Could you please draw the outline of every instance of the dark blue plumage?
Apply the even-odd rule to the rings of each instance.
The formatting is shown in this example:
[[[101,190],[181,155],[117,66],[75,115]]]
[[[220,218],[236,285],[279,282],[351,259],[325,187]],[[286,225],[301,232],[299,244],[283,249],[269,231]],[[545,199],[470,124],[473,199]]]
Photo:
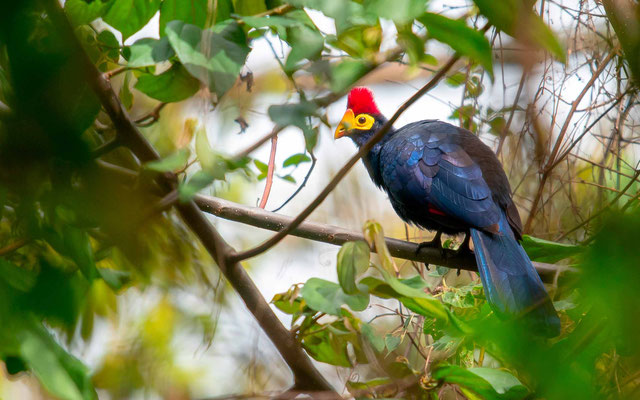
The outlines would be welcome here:
[[[470,132],[440,121],[426,120],[409,124],[397,130],[391,130],[373,148],[363,160],[374,183],[387,192],[393,208],[403,220],[423,228],[450,233],[467,232],[473,240],[476,259],[487,299],[497,314],[507,318],[526,316],[525,320],[533,324],[537,332],[546,336],[554,336],[559,333],[560,325],[559,319],[536,271],[519,243],[522,228],[520,218],[511,198],[509,183],[501,166],[491,149]],[[358,128],[358,122],[354,122],[356,128],[344,129],[348,123],[343,119],[335,137],[347,135],[360,147],[387,121],[372,104],[368,108],[375,120],[368,129]],[[358,119],[361,114],[350,95],[350,119]],[[367,97],[359,93],[360,98]]]

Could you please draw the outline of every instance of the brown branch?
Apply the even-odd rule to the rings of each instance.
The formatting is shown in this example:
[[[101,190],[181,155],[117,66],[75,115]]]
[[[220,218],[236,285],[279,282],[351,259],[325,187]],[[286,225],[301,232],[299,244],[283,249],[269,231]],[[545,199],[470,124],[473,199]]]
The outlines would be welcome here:
[[[277,134],[271,137],[271,149],[265,186],[263,194],[260,203],[259,207],[264,209],[266,206],[273,182],[273,179],[275,167],[275,158],[277,146]]]
[[[436,85],[454,65],[461,56],[455,55],[430,79],[431,80],[399,107],[392,117],[383,126],[366,144],[362,146],[356,154],[348,161],[323,190],[290,224],[269,239],[257,246],[248,250],[231,256],[230,261],[238,261],[253,257],[269,249],[278,243],[292,231],[310,215],[324,200],[357,162],[362,157],[369,152],[374,145],[388,132],[392,125],[406,109]]]
[[[227,255],[234,251],[224,240],[202,212],[198,208],[194,201],[178,203],[176,207],[184,221],[199,239],[218,265],[221,271],[239,295],[293,372],[296,388],[301,389],[333,391],[331,386],[313,365],[301,346],[284,326],[274,313],[240,263],[229,263]],[[59,29],[77,58],[76,62],[80,63],[84,69],[87,81],[112,121],[122,143],[128,147],[142,163],[159,159],[159,155],[140,132],[123,107],[109,82],[97,69],[88,57],[77,38],[72,27],[60,7],[58,1],[46,1],[45,5],[55,25]],[[160,176],[159,182],[166,194],[176,188],[176,179],[174,175],[166,174]]]
[[[169,103],[161,102],[149,113],[133,121],[140,126],[145,127],[150,125],[158,121],[160,116],[160,111]]]
[[[293,217],[286,216],[254,207],[246,206],[226,200],[209,196],[197,195],[194,200],[201,210],[221,218],[256,227],[273,231],[279,231],[293,222]],[[419,248],[417,243],[391,238],[384,238],[391,256],[407,260],[473,271],[477,271],[476,261],[472,254],[467,252],[443,256],[439,249],[427,247]],[[297,237],[339,246],[350,241],[365,241],[362,232],[354,231],[335,226],[308,221],[304,221],[293,230],[290,234]],[[576,272],[574,268],[534,262],[535,267],[543,279],[548,281],[558,272]],[[370,249],[375,252],[375,246]]]
[[[1,248],[0,249],[0,256],[4,256],[24,246],[30,242],[30,238],[21,238]]]
[[[579,104],[588,91],[591,90],[595,81],[605,69],[613,57],[618,51],[617,45],[599,64],[598,68],[592,75],[590,79],[576,99],[572,102],[570,110],[560,131],[550,155],[545,165],[542,169],[542,174],[539,185],[523,230],[525,233],[529,232],[534,218],[537,212],[539,203],[543,193],[545,185],[553,169],[561,158],[556,159],[556,156],[562,144],[571,122],[573,116]]]

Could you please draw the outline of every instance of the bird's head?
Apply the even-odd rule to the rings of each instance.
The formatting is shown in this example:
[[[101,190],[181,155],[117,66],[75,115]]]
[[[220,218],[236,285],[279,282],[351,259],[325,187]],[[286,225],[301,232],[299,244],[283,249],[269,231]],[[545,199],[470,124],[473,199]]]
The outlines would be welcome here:
[[[378,109],[373,97],[373,93],[368,88],[362,87],[355,87],[350,92],[348,96],[347,109],[335,132],[335,140],[346,135],[350,135],[354,141],[357,141],[355,135],[368,136],[361,134],[370,133],[377,130],[384,122],[384,118]]]

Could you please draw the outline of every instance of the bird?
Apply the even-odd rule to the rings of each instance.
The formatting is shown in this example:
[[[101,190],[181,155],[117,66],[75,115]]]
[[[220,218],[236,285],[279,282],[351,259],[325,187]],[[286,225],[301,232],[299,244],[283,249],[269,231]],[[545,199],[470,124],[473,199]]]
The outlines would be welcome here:
[[[522,239],[522,222],[513,200],[510,185],[500,162],[492,150],[470,131],[436,119],[429,119],[411,123],[398,129],[392,128],[361,158],[374,184],[386,192],[393,208],[402,220],[417,227],[438,232],[433,240],[419,245],[441,247],[440,235],[466,233],[463,245],[468,249],[469,240],[473,241],[473,250],[487,301],[498,317],[525,322],[538,336],[553,337],[560,334],[560,319],[538,274],[520,243]],[[348,137],[360,148],[388,122],[378,108],[372,92],[367,87],[353,87],[348,94],[347,109],[335,131],[334,138]]]

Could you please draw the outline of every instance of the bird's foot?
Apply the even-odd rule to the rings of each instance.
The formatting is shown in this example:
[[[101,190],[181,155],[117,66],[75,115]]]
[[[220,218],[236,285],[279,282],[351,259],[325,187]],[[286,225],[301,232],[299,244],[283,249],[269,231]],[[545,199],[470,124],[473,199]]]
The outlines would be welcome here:
[[[444,254],[444,250],[445,250],[442,246],[441,240],[442,232],[437,230],[436,234],[432,240],[419,243],[417,248],[416,249],[416,255],[424,248],[432,248],[437,249],[441,251],[441,254]]]

